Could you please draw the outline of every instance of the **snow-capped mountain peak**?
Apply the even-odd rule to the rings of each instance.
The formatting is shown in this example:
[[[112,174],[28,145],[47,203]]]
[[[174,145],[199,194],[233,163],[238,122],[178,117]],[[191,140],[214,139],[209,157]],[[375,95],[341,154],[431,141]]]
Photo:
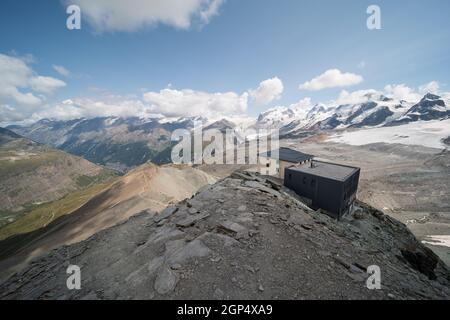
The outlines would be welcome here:
[[[376,92],[370,92],[364,96],[368,101],[351,104],[342,104],[334,105],[316,104],[309,108],[281,107],[275,107],[261,114],[258,118],[257,126],[270,126],[273,128],[279,128],[282,135],[301,131],[314,130],[321,130],[342,129],[354,127],[392,126],[419,120],[430,120],[446,118],[450,117],[449,104],[449,99],[444,99],[437,95],[430,93],[426,94],[421,100],[415,103],[395,99]]]

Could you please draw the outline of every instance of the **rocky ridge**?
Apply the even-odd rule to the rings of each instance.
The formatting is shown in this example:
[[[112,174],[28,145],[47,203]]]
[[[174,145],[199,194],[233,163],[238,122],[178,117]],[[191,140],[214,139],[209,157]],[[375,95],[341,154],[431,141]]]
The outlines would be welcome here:
[[[274,181],[245,172],[237,172],[213,185],[203,187],[195,196],[157,214],[145,211],[116,226],[98,233],[87,240],[70,246],[64,246],[35,261],[0,285],[0,299],[450,299],[450,271],[434,253],[419,242],[403,224],[362,203],[358,203],[359,209],[339,222],[317,211],[310,210],[290,191]],[[81,290],[68,291],[66,269],[71,263],[81,267]],[[375,264],[381,268],[381,290],[370,290],[366,288],[367,267]]]

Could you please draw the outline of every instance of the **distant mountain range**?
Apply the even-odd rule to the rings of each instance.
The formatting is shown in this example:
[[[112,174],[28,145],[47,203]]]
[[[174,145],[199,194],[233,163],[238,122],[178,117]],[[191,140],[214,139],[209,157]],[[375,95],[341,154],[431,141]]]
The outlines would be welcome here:
[[[314,105],[310,110],[280,107],[272,109],[261,114],[258,119],[257,125],[262,126],[275,126],[279,128],[281,135],[290,135],[304,131],[332,130],[336,129],[357,128],[381,126],[390,126],[399,125],[421,120],[425,121],[432,120],[437,120],[450,118],[450,103],[439,96],[432,94],[426,94],[421,100],[416,103],[410,103],[403,100],[397,101],[382,95],[372,94],[366,95],[367,101],[363,103],[332,106],[328,106],[321,104]]]
[[[171,134],[174,130],[181,128],[192,129],[195,118],[179,119],[169,122],[159,119],[146,120],[134,118],[98,117],[90,119],[81,119],[66,121],[57,121],[44,119],[28,126],[9,126],[8,128],[35,141],[46,144],[84,158],[90,161],[121,171],[138,166],[149,161],[159,164],[170,163],[170,152],[172,147]]]
[[[227,119],[212,121],[201,117],[172,119],[157,118],[151,119],[108,117],[96,117],[98,118],[62,121],[44,119],[27,126],[9,126],[8,129],[33,140],[85,158],[89,161],[122,171],[130,169],[149,161],[158,164],[170,163],[171,150],[174,144],[171,140],[171,133],[178,128],[192,130],[195,121],[201,121],[206,129],[216,129],[222,132],[235,128],[237,124]],[[246,123],[247,128],[279,128],[281,137],[294,137],[313,132],[344,129],[383,126],[395,126],[417,121],[437,120],[450,118],[450,102],[442,97],[429,93],[416,103],[400,101],[378,94],[367,94],[365,102],[356,104],[334,105],[317,104],[309,108],[298,108],[276,107],[260,114],[252,123]]]

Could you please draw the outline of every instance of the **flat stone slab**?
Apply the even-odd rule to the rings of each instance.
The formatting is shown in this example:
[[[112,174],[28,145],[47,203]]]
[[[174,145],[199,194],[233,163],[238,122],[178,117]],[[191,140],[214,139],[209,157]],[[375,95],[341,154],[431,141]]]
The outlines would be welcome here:
[[[219,231],[223,231],[227,234],[229,234],[233,235],[236,239],[244,238],[248,237],[248,229],[245,227],[237,223],[230,221],[226,221],[221,223],[218,227]]]
[[[160,295],[164,295],[169,293],[173,291],[175,289],[176,285],[178,282],[178,276],[171,270],[167,267],[165,266],[163,267],[162,267],[157,276],[154,284],[154,288]]]
[[[155,233],[154,233],[149,237],[148,242],[153,243],[155,243],[184,235],[184,233],[178,229],[174,227],[163,227]]]
[[[190,215],[183,219],[178,221],[176,224],[177,226],[185,228],[193,225],[197,222],[210,216],[210,214],[208,213],[198,213],[200,214]]]
[[[168,218],[173,214],[178,211],[178,208],[176,207],[169,207],[165,209],[160,213],[155,215],[153,219],[156,223],[160,222],[160,221]]]
[[[253,176],[251,176],[243,173],[237,172],[233,172],[230,176],[231,178],[235,178],[240,179],[251,181],[255,181],[257,179]]]
[[[197,239],[190,242],[186,243],[180,241],[176,241],[171,245],[166,246],[166,260],[170,265],[177,264],[183,264],[190,259],[195,258],[199,258],[208,256],[212,251],[200,240]]]
[[[281,197],[281,194],[277,191],[262,184],[258,182],[254,181],[246,181],[245,184],[248,187],[257,189],[260,191],[268,193],[278,197]]]

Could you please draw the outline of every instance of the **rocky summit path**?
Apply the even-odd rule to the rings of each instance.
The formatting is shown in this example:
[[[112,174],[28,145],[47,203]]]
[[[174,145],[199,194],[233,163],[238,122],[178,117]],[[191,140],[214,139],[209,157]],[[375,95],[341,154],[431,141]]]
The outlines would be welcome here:
[[[237,171],[230,177],[205,187],[190,199],[156,214],[145,211],[121,224],[99,233],[80,243],[59,248],[38,259],[0,285],[0,299],[450,299],[450,271],[436,255],[419,242],[403,224],[362,203],[354,214],[340,221],[333,220],[319,211],[312,211],[306,207],[288,190],[265,178]],[[69,265],[78,265],[81,269],[81,290],[68,290],[66,269]],[[379,266],[381,273],[381,290],[369,290],[366,285],[366,269],[373,265]]]

